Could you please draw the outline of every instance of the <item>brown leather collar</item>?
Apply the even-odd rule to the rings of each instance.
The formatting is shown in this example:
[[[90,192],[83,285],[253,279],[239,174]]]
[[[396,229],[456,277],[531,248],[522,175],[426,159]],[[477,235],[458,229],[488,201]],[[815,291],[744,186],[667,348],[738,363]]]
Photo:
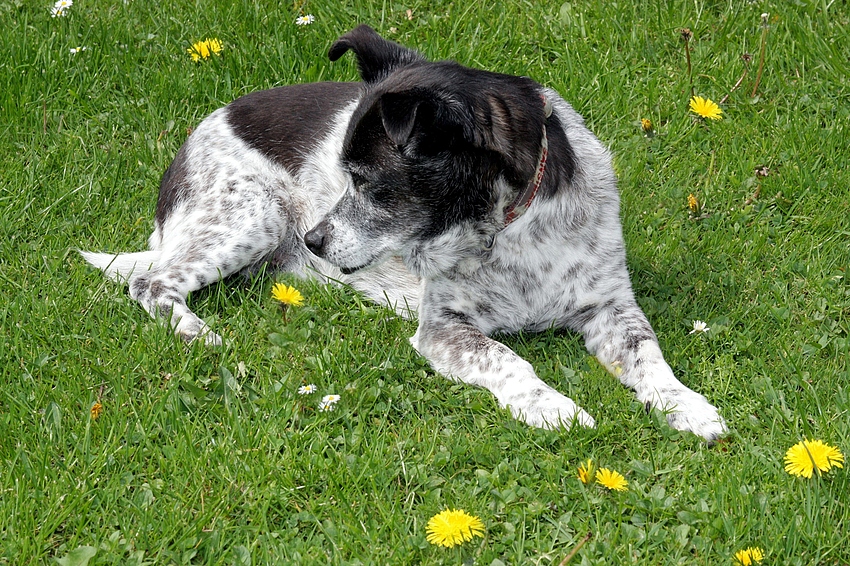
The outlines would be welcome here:
[[[515,200],[506,208],[504,224],[505,228],[525,213],[535,197],[540,187],[545,171],[548,154],[548,141],[545,124],[542,131],[541,148],[537,167],[534,175],[525,190],[517,196]],[[552,112],[552,105],[550,100],[545,95],[541,95],[544,107],[544,116],[548,119]]]

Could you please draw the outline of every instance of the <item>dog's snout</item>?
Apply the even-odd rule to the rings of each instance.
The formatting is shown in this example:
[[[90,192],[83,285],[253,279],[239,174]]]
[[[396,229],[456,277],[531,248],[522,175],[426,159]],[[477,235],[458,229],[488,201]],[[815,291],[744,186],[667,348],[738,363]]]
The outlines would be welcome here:
[[[321,257],[324,249],[325,243],[328,233],[328,227],[327,222],[323,221],[305,234],[304,239],[305,244],[310,251],[317,256]]]

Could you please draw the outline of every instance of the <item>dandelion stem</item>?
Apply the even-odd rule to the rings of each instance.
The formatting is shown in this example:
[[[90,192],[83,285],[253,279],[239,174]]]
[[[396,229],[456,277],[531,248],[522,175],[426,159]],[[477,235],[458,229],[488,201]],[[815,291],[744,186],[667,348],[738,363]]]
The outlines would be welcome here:
[[[759,86],[763,71],[766,47],[766,40],[769,28],[768,22],[769,14],[763,13],[761,17],[762,19],[762,32],[760,48],[759,63],[755,83],[751,94],[751,98],[756,96],[757,90]]]
[[[690,89],[690,97],[693,98],[695,94],[692,76],[692,69],[690,49],[689,43],[692,36],[692,31],[688,28],[683,28],[681,31],[681,35],[684,41],[687,66],[688,81]]]
[[[593,534],[592,532],[588,532],[576,545],[573,549],[562,561],[558,566],[565,566],[577,553],[583,546],[587,542],[592,538]]]

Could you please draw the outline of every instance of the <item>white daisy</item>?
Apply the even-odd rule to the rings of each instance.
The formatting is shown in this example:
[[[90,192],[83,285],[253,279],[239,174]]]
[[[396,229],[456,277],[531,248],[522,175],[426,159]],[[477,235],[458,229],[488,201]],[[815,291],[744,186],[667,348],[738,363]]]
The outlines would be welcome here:
[[[689,334],[698,333],[707,333],[710,329],[706,323],[700,320],[693,320],[693,328]]]
[[[70,48],[70,52],[73,56],[74,55],[83,51],[87,50],[87,46],[79,46],[81,47]]]
[[[54,6],[51,10],[51,17],[64,17],[67,11],[73,4],[73,0],[57,0]]]
[[[313,384],[304,385],[299,387],[297,391],[299,395],[308,395],[314,393],[318,388]]]
[[[311,14],[300,16],[300,17],[296,18],[295,23],[297,25],[303,26],[312,24],[315,20],[315,17]]]
[[[335,405],[340,399],[340,395],[325,395],[319,404],[319,411],[323,412],[330,411],[334,410]]]

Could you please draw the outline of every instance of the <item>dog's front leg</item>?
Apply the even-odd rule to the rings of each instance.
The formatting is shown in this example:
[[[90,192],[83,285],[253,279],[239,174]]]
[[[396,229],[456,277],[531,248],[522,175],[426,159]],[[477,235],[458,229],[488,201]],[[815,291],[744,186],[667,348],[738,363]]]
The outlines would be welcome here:
[[[608,304],[601,308],[586,309],[588,317],[582,328],[588,348],[606,368],[626,386],[633,389],[639,400],[666,413],[668,424],[675,429],[690,431],[712,442],[727,431],[726,424],[714,406],[702,395],[688,388],[677,379],[664,358],[654,332],[641,309],[633,300],[617,304]]]
[[[451,379],[485,388],[493,393],[502,407],[508,407],[514,417],[536,427],[551,429],[562,427],[569,428],[574,422],[591,427],[595,425],[593,418],[579,407],[574,402],[545,383],[536,375],[531,365],[503,344],[486,336],[466,320],[462,313],[446,313],[446,317],[437,320],[422,318],[416,333],[410,340],[414,348],[427,359],[434,369]]]

